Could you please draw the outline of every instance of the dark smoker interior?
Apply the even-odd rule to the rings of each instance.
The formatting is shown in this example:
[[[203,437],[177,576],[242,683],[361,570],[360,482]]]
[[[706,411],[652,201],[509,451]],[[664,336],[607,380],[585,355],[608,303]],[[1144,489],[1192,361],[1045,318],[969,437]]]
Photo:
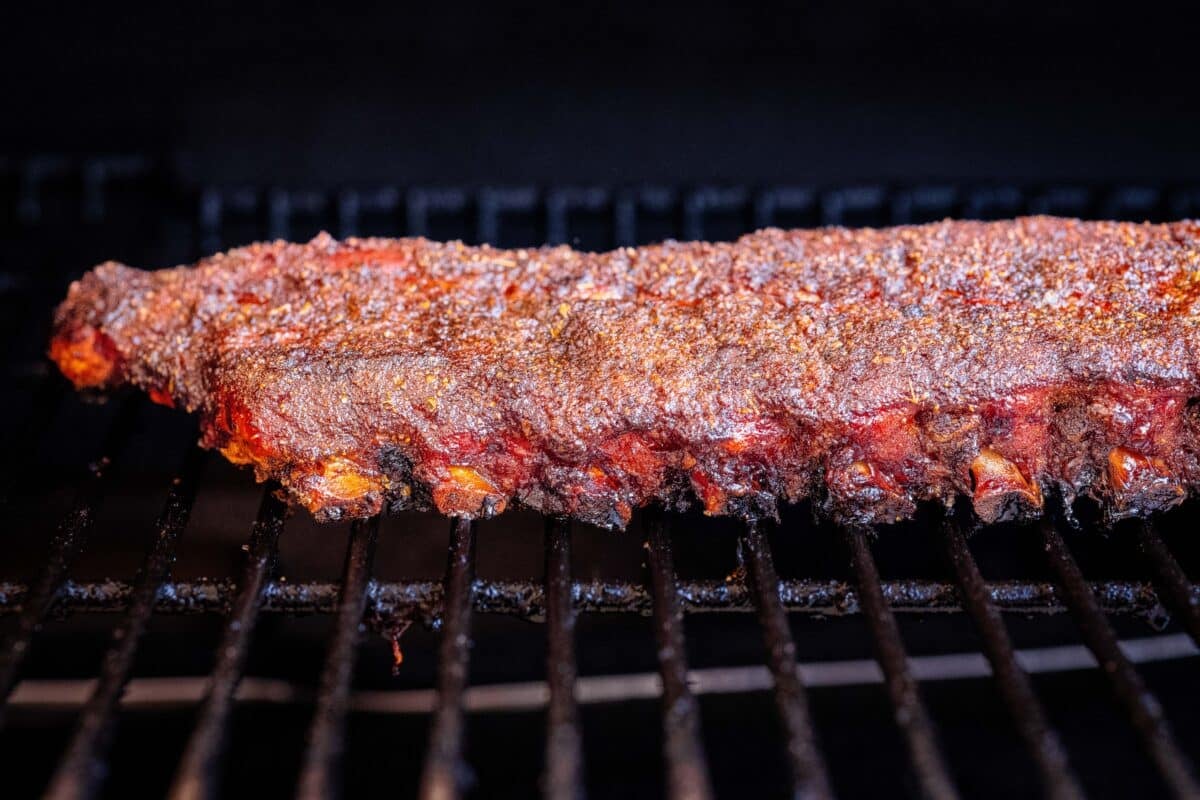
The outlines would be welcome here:
[[[912,522],[868,532],[836,528],[802,504],[760,530],[698,514],[639,513],[624,533],[562,524],[520,510],[464,528],[432,514],[402,513],[371,524],[315,524],[304,511],[287,515],[247,473],[195,448],[195,421],[131,393],[78,397],[44,358],[51,312],[73,278],[107,258],[146,268],[174,265],[254,239],[411,234],[513,246],[566,242],[592,250],[674,238],[726,239],[761,226],[874,225],[1040,213],[1143,221],[1200,217],[1200,151],[1193,13],[1150,3],[1110,10],[1089,3],[801,5],[391,4],[20,5],[0,25],[4,113],[0,115],[0,429],[8,455],[0,472],[0,689],[4,797],[235,797],[345,796],[608,797],[954,796],[1186,796],[1196,788],[1200,701],[1190,683],[1200,659],[1194,501],[1152,521],[1103,528],[1085,503],[1077,525],[1004,525],[972,533],[970,520],[928,507]],[[212,674],[221,688],[244,676],[237,702],[219,709],[205,690]],[[805,690],[771,671],[792,674],[789,638]],[[961,574],[965,553],[983,578]]]

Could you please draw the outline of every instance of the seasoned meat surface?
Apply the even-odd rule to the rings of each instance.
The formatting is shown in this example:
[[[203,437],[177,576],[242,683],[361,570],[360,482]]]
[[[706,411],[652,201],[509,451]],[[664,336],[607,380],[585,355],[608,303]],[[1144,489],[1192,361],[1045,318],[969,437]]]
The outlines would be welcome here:
[[[1050,494],[1095,497],[1112,517],[1149,513],[1179,503],[1200,481],[1197,416],[1200,223],[1129,224],[1038,217],[999,222],[958,222],[880,229],[763,230],[730,243],[688,242],[583,254],[566,247],[506,250],[416,239],[315,239],[306,244],[261,243],[219,254],[191,266],[148,272],[113,263],[101,264],[74,284],[57,312],[50,355],[76,387],[140,386],[157,401],[200,413],[204,444],[280,483],[317,517],[364,516],[392,507],[432,506],[447,514],[486,517],[516,501],[537,510],[620,528],[641,504],[699,502],[709,514],[771,515],[778,501],[810,497],[844,521],[881,522],[906,517],[919,501],[969,495],[985,521],[1039,513]]]

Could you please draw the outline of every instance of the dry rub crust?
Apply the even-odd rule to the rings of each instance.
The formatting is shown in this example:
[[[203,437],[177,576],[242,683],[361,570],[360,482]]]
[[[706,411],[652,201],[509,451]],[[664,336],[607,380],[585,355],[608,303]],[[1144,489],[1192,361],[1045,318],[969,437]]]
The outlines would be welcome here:
[[[763,230],[732,243],[674,243],[594,254],[558,248],[504,250],[412,239],[257,243],[183,267],[149,273],[108,262],[75,283],[58,311],[50,354],[77,387],[137,384],[158,401],[201,413],[204,445],[283,483],[294,498],[323,519],[373,514],[386,507],[434,506],[446,514],[491,515],[513,503],[619,528],[643,503],[699,501],[710,514],[771,515],[778,499],[813,497],[841,518],[883,522],[911,515],[917,501],[968,494],[986,521],[1038,513],[1050,491],[1096,497],[1112,516],[1146,514],[1177,503],[1200,482],[1197,454],[1197,298],[1200,294],[1200,224],[1135,225],[1037,217],[995,223],[953,222],[886,229]]]

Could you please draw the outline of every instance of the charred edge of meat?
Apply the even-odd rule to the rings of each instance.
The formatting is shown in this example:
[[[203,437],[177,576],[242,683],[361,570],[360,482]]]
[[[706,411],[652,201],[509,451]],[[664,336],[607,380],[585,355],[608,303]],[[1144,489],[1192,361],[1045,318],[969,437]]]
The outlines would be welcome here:
[[[380,452],[378,459],[378,467],[389,483],[385,504],[390,512],[397,513],[408,510],[430,510],[433,506],[432,496],[427,486],[413,478],[414,463],[400,449],[393,447],[385,447]]]
[[[830,466],[826,476],[827,484],[823,509],[830,517],[842,524],[860,524],[865,525],[898,521],[912,516],[916,510],[916,500],[890,476],[880,470],[872,463],[861,460],[854,460],[844,467]]]
[[[1105,506],[1109,519],[1116,520],[1136,516],[1143,516],[1168,509],[1182,502],[1187,496],[1186,490],[1170,472],[1161,458],[1150,457],[1123,447],[1118,447],[1111,450],[1108,456],[1107,469],[1109,488],[1111,494],[1110,503]]]

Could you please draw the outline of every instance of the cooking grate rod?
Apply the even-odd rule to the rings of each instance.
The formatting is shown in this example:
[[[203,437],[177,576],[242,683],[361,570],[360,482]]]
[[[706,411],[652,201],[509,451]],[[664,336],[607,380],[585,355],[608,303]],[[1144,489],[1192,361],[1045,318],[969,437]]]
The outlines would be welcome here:
[[[949,800],[958,796],[941,750],[933,724],[920,697],[917,683],[911,671],[898,626],[881,588],[880,577],[867,541],[867,532],[861,527],[847,526],[843,531],[850,551],[852,566],[861,591],[860,602],[870,630],[878,661],[885,677],[885,683],[894,711],[896,721],[904,736],[909,752],[911,764],[922,795],[931,800]]]
[[[421,781],[419,794],[422,800],[446,800],[459,797],[469,780],[469,767],[463,762],[462,753],[465,723],[463,698],[467,683],[470,651],[470,631],[475,563],[475,530],[472,521],[457,518],[452,523],[445,584],[445,606],[437,678],[437,699]]]
[[[444,589],[442,583],[426,581],[376,582],[368,602],[369,619],[382,627],[411,620],[436,625],[442,612]],[[848,583],[836,580],[784,579],[779,584],[780,601],[789,614],[841,616],[860,612],[859,591]],[[540,621],[545,615],[544,585],[533,581],[493,581],[474,581],[473,610]],[[572,594],[576,613],[620,613],[651,615],[652,599],[646,586],[610,581],[573,582]],[[226,613],[238,591],[232,581],[166,582],[156,604],[156,614]],[[883,594],[894,613],[951,613],[963,610],[954,584],[927,580],[893,580],[880,583]],[[334,613],[341,587],[337,582],[294,583],[272,581],[265,589],[263,613],[297,615]],[[987,582],[990,599],[1002,612],[1027,615],[1065,613],[1062,591],[1050,583],[1016,580]],[[749,587],[721,580],[677,580],[680,605],[685,613],[754,611],[753,599]],[[54,610],[59,613],[116,612],[127,610],[135,587],[126,581],[74,582],[64,581]],[[1105,613],[1153,617],[1161,610],[1157,594],[1151,583],[1119,580],[1088,583]],[[24,584],[0,582],[0,613],[20,613],[30,590]],[[1192,586],[1193,603],[1200,603],[1200,587]]]
[[[73,800],[92,797],[96,794],[107,772],[107,755],[120,698],[129,679],[137,649],[155,607],[155,601],[175,558],[176,543],[189,519],[200,475],[206,460],[206,452],[193,447],[188,452],[178,478],[174,480],[156,526],[155,541],[137,578],[127,614],[112,634],[112,644],[105,656],[99,681],[88,703],[84,708],[72,739],[51,780],[46,796],[55,800]]]
[[[1200,601],[1193,586],[1149,520],[1138,520],[1136,524],[1141,548],[1151,568],[1158,591],[1170,610],[1178,616],[1184,628],[1196,643],[1200,646]]]
[[[956,573],[964,604],[980,633],[984,652],[991,666],[994,679],[1030,755],[1037,767],[1048,798],[1056,800],[1076,800],[1084,797],[1083,790],[1069,764],[1066,752],[1057,734],[1051,727],[1026,671],[1018,663],[1014,649],[999,611],[990,598],[987,586],[969,548],[966,537],[957,521],[948,515],[942,524],[947,553]]]
[[[371,586],[371,578],[379,528],[379,516],[364,520],[357,520],[353,523],[343,572],[342,591],[336,616],[335,630],[320,681],[314,717],[309,730],[307,747],[297,789],[297,797],[306,800],[322,800],[341,796],[340,773],[345,744],[345,723],[362,622]]]
[[[131,431],[135,419],[134,404],[126,401],[118,409],[112,425],[105,438],[100,457],[89,464],[88,471],[71,509],[62,520],[49,546],[49,553],[23,602],[15,630],[6,639],[0,652],[0,730],[4,725],[7,699],[11,693],[22,665],[31,648],[33,639],[51,610],[60,600],[70,567],[88,537],[94,522],[96,510],[103,498],[106,479],[111,472],[111,455],[121,450]]]
[[[793,797],[815,800],[831,798],[833,794],[824,760],[819,748],[809,712],[806,692],[798,671],[795,646],[784,609],[779,597],[779,583],[767,537],[760,525],[750,524],[741,539],[741,550],[751,589],[754,594],[760,625],[763,630],[769,668],[773,679],[775,700],[786,738]]]
[[[278,540],[283,530],[287,507],[276,495],[277,486],[268,485],[250,538],[248,558],[235,603],[227,621],[216,664],[194,729],[191,735],[170,793],[171,800],[215,800],[219,795],[222,758],[234,703],[234,696],[242,677],[264,591],[276,561]]]
[[[683,624],[669,531],[660,511],[654,510],[646,513],[644,521],[647,532],[649,580],[653,601],[653,614],[662,693],[664,747],[667,771],[668,796],[677,800],[705,800],[713,795],[700,733],[700,719],[698,705],[687,684],[687,666]]]
[[[1128,714],[1146,750],[1174,795],[1181,798],[1200,798],[1200,785],[1195,778],[1192,765],[1173,738],[1159,702],[1149,691],[1129,659],[1122,653],[1115,633],[1083,576],[1068,547],[1048,515],[1041,521],[1040,526],[1048,559],[1059,578],[1065,598],[1085,643],[1095,656],[1103,672],[1107,675],[1115,695]]]
[[[546,678],[549,691],[543,784],[543,793],[548,800],[582,800],[584,793],[582,767],[582,742],[575,695],[576,667],[574,640],[575,614],[572,601],[570,520],[561,519],[547,519],[545,535],[546,622],[548,637],[546,665]]]

